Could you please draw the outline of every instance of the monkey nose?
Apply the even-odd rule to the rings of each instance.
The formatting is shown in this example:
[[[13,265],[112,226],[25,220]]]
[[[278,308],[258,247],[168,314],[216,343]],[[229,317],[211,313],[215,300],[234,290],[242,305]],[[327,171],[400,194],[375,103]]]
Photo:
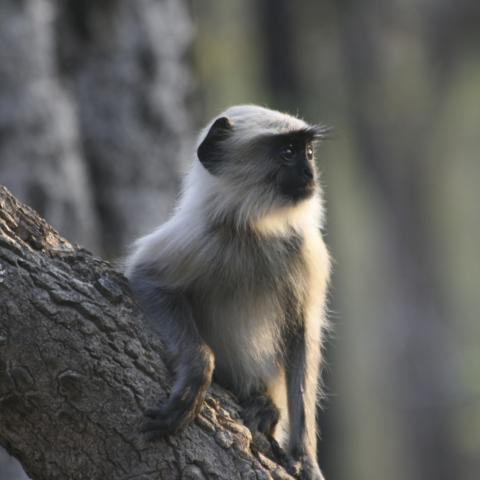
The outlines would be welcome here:
[[[303,169],[303,176],[305,179],[310,181],[313,180],[314,176],[313,171],[310,167],[311,166],[304,166]]]

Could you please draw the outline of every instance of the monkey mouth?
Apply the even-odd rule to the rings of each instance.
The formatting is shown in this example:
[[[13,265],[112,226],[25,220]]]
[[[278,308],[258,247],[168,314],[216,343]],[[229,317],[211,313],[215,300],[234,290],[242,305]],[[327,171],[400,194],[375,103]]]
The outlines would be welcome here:
[[[310,198],[314,194],[315,190],[315,185],[311,185],[309,186],[304,188],[302,192],[300,192],[300,195],[302,199]]]
[[[294,202],[298,201],[305,200],[309,198],[314,194],[316,185],[314,181],[309,181],[304,184],[296,186],[295,188],[291,189],[288,195]]]

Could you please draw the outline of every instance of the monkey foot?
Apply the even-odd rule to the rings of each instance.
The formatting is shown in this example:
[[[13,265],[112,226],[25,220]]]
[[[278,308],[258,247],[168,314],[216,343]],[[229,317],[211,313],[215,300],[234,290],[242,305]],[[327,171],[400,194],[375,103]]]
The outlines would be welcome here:
[[[292,461],[291,466],[291,473],[297,477],[302,480],[325,480],[316,460],[306,455],[305,455],[297,459]]]

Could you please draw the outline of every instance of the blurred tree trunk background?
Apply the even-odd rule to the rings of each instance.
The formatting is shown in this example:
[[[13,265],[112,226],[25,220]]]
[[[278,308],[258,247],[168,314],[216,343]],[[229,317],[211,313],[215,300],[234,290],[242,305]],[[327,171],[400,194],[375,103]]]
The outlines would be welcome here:
[[[191,24],[182,2],[146,0],[131,2],[126,0],[84,1],[23,0],[19,2],[0,2],[0,180],[17,196],[34,207],[66,236],[110,257],[118,255],[136,235],[145,233],[166,218],[179,187],[179,159],[184,158],[191,127],[185,102],[191,89],[191,78],[184,60],[192,35]]]
[[[0,1],[0,182],[26,203],[32,206],[66,237],[110,258],[120,255],[132,240],[165,220],[178,191],[181,167],[191,140],[191,124],[186,104],[191,88],[191,77],[185,59],[192,37],[191,23],[183,2],[176,0],[104,0],[39,0],[5,1]],[[21,471],[15,478],[13,461],[0,451],[0,480],[23,478]]]
[[[196,122],[191,120],[192,104],[199,107],[203,121],[232,103],[258,103],[295,112],[314,122],[333,124],[336,138],[320,147],[318,156],[326,193],[328,216],[326,237],[336,260],[331,306],[335,333],[327,349],[327,401],[321,416],[322,436],[319,453],[328,479],[383,480],[477,479],[480,468],[480,310],[478,248],[480,241],[480,160],[480,3],[473,0],[352,1],[264,0],[253,1],[175,0],[8,0],[0,1],[0,181],[49,220],[63,235],[111,258],[117,256],[135,236],[148,231],[167,216],[178,190],[181,171],[189,159]]]

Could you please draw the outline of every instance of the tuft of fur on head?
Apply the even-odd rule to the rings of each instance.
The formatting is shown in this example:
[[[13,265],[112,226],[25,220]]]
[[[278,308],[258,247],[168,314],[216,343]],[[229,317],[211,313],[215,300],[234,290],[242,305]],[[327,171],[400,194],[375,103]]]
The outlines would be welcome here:
[[[318,125],[310,125],[301,119],[284,113],[253,105],[241,105],[231,107],[213,119],[200,134],[197,143],[197,156],[184,184],[183,194],[178,211],[202,210],[213,224],[227,222],[239,229],[251,227],[264,234],[280,234],[299,223],[314,222],[318,228],[322,222],[321,194],[315,165],[315,187],[312,195],[298,201],[293,201],[280,195],[272,179],[281,167],[280,160],[272,156],[272,145],[286,139],[303,142],[316,142],[326,137],[329,131],[326,127]]]

